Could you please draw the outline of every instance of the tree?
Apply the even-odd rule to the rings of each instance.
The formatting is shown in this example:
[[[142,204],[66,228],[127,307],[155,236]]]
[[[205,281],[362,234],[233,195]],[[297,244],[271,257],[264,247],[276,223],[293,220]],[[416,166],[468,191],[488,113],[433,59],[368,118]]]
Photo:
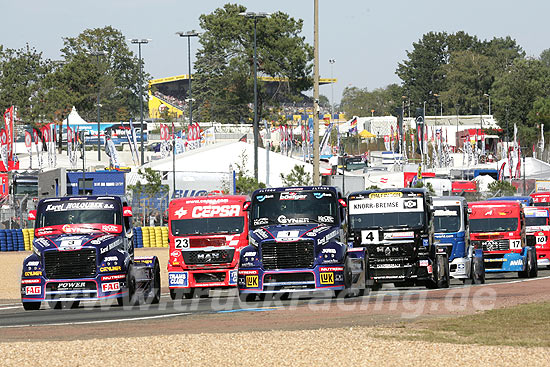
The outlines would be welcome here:
[[[515,194],[517,190],[512,184],[507,181],[503,180],[504,181],[494,181],[489,184],[488,187],[489,196],[491,197],[500,196],[510,196]]]
[[[288,175],[284,175],[282,172],[280,175],[284,186],[292,187],[295,186],[306,186],[312,184],[312,180],[311,176],[307,171],[306,173],[304,165],[300,165],[296,164]]]
[[[395,84],[391,84],[383,88],[378,88],[369,92],[367,88],[362,89],[355,87],[345,87],[340,106],[343,112],[350,116],[370,116],[371,110],[375,110],[374,115],[379,116],[386,116],[394,113],[396,107],[401,107],[402,99],[402,88]]]
[[[128,185],[128,190],[133,192],[139,196],[146,195],[146,198],[150,199],[160,194],[164,194],[168,192],[168,186],[162,184],[162,177],[160,172],[156,171],[149,167],[147,167],[143,170],[139,168],[138,173],[146,181],[142,185],[141,181],[137,181],[135,185]]]
[[[235,170],[236,175],[235,182],[235,191],[239,194],[250,194],[255,190],[260,188],[264,188],[267,186],[263,183],[258,181],[250,174],[246,168],[248,157],[244,149],[239,158],[240,162],[236,162],[235,165],[236,169]]]
[[[227,4],[222,8],[216,9],[213,13],[200,16],[200,27],[206,31],[200,37],[201,47],[197,54],[194,93],[197,103],[193,106],[198,109],[200,116],[208,116],[214,120],[222,122],[248,122],[252,116],[251,104],[253,103],[253,34],[254,20],[238,15],[247,10],[243,5]],[[296,20],[281,12],[276,12],[269,17],[257,20],[257,45],[258,75],[280,79],[277,89],[268,94],[261,80],[258,83],[258,111],[260,119],[268,114],[265,105],[275,105],[291,96],[299,95],[303,91],[308,90],[312,84],[311,76],[313,52],[312,47],[305,43],[305,38],[300,35],[303,24],[303,20]]]

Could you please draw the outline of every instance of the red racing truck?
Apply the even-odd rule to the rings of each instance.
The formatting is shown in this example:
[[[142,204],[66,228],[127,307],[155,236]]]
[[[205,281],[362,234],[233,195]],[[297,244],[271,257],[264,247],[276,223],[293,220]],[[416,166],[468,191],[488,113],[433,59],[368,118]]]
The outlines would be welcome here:
[[[470,243],[475,249],[483,249],[485,269],[486,273],[501,272],[510,272],[517,271],[520,277],[537,277],[537,260],[535,248],[527,245],[526,236],[526,223],[523,205],[516,201],[484,201],[469,203]]]
[[[550,267],[550,225],[549,221],[550,213],[550,208],[537,206],[535,207],[525,207],[524,210],[526,218],[526,226],[527,244],[530,246],[536,246],[537,262],[538,267]]]
[[[181,298],[192,298],[199,289],[202,295],[207,295],[210,289],[215,288],[219,289],[236,287],[238,278],[238,266],[241,249],[248,245],[248,218],[243,209],[247,196],[209,196],[184,198],[172,200],[169,205],[169,250],[168,271],[170,294],[173,300]]]
[[[550,192],[536,192],[529,195],[533,198],[533,205],[536,206],[543,206],[545,207],[550,206]]]

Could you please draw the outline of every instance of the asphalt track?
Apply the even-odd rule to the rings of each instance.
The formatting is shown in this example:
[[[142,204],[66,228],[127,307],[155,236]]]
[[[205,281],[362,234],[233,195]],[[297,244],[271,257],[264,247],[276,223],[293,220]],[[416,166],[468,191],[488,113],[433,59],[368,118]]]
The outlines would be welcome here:
[[[143,304],[131,307],[102,303],[82,302],[77,309],[51,309],[45,302],[38,311],[24,311],[20,302],[7,302],[0,305],[0,340],[57,339],[89,338],[125,335],[147,335],[170,332],[215,332],[247,330],[315,328],[328,325],[336,327],[344,325],[374,325],[439,316],[467,314],[504,305],[523,303],[526,299],[545,300],[550,290],[550,270],[539,270],[539,277],[534,280],[518,279],[517,273],[488,274],[486,285],[462,285],[462,282],[453,280],[449,289],[427,290],[421,287],[397,288],[387,284],[379,292],[371,292],[365,296],[345,299],[334,299],[330,293],[305,298],[284,300],[277,298],[259,302],[241,302],[234,292],[221,292],[206,298],[173,301],[164,292],[158,305]]]

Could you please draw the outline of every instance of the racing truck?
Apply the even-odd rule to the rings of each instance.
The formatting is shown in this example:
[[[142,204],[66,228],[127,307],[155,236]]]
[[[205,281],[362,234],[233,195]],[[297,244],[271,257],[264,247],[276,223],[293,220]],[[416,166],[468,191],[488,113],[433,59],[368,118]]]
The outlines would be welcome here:
[[[528,246],[535,246],[537,257],[537,267],[550,267],[550,225],[549,221],[550,213],[550,208],[546,207],[536,206],[534,207],[525,207],[524,210],[526,222],[526,237]]]
[[[526,245],[526,221],[522,203],[515,201],[483,201],[469,203],[470,244],[475,248],[483,250],[485,273],[512,272],[517,271],[520,277],[536,277],[538,272],[536,251],[535,247]]]
[[[354,247],[347,244],[344,226],[346,219],[345,212],[346,202],[334,186],[303,186],[284,188],[270,188],[255,190],[246,209],[249,213],[249,245],[241,251],[238,278],[239,295],[242,301],[253,301],[258,297],[262,299],[269,295],[278,294],[282,297],[307,293],[311,294],[330,291],[338,297],[342,297],[363,294],[365,289],[365,271],[364,248]]]
[[[248,244],[248,218],[243,206],[248,197],[245,196],[213,196],[209,197],[184,198],[172,200],[169,205],[169,249],[168,276],[171,299],[191,298],[196,295],[207,296],[210,289],[227,289],[236,287],[238,266],[241,249]]]
[[[80,301],[94,301],[116,299],[119,305],[134,305],[145,299],[154,304],[159,302],[161,282],[159,261],[156,256],[134,257],[133,234],[131,222],[132,212],[131,208],[123,198],[116,196],[75,196],[43,199],[37,204],[37,209],[29,212],[29,219],[35,219],[34,237],[31,254],[24,259],[21,277],[21,300],[25,310],[38,310],[43,302],[48,302],[51,308],[78,307]]]
[[[449,286],[449,269],[448,256],[443,246],[438,246],[434,240],[433,211],[431,195],[424,189],[410,188],[401,189],[383,189],[367,190],[353,193],[348,196],[349,236],[355,246],[362,246],[366,248],[367,268],[367,286],[374,290],[380,289],[383,283],[394,283],[396,287],[422,285],[428,288],[443,288]]]
[[[434,222],[435,240],[439,242],[439,246],[445,246],[450,265],[450,278],[459,279],[465,283],[482,284],[485,282],[485,272],[483,260],[483,251],[480,249],[475,249],[469,245],[468,214],[468,206],[465,198],[457,196],[433,197],[434,215]]]

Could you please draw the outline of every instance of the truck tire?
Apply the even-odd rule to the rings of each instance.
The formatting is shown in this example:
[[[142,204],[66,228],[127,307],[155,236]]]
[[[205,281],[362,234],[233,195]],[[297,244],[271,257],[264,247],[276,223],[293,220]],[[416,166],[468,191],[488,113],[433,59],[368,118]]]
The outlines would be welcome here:
[[[536,278],[538,275],[538,270],[537,259],[536,250],[537,249],[533,248],[530,253],[531,257],[531,262],[532,266],[530,271],[528,275],[529,278]]]
[[[172,300],[181,299],[183,298],[183,294],[181,290],[177,289],[170,289],[170,296]]]
[[[435,263],[433,267],[433,280],[426,281],[426,287],[430,289],[448,288],[450,283],[449,269],[448,258],[445,256],[439,255],[435,255]]]
[[[537,271],[533,269],[534,265],[533,263],[533,259],[532,252],[529,248],[529,250],[527,250],[526,259],[526,264],[524,270],[518,272],[518,277],[523,278],[525,278],[532,277],[533,271]],[[535,263],[536,265],[536,260]]]
[[[472,283],[475,284],[484,284],[485,282],[485,271],[483,259],[480,257],[474,257],[472,263],[471,275]]]
[[[22,302],[24,310],[28,311],[33,310],[39,310],[41,305],[41,302]]]
[[[239,293],[239,298],[241,302],[254,302],[256,299],[257,294],[253,293]]]
[[[158,304],[160,300],[161,294],[161,288],[160,267],[158,263],[158,261],[155,265],[153,272],[151,295],[152,295],[151,304]]]
[[[132,306],[137,305],[138,301],[136,298],[136,280],[134,271],[132,263],[128,267],[126,276],[127,290],[126,294],[121,297],[117,299],[119,306],[125,306],[129,305]]]
[[[374,281],[370,288],[370,291],[379,291],[382,287],[382,283],[381,283]]]
[[[185,289],[182,294],[185,299],[190,299],[194,298],[194,297],[196,293],[195,288],[188,288],[190,289]]]
[[[415,285],[415,284],[414,280],[403,280],[405,281],[395,282],[393,283],[395,288],[404,287],[411,287]]]

